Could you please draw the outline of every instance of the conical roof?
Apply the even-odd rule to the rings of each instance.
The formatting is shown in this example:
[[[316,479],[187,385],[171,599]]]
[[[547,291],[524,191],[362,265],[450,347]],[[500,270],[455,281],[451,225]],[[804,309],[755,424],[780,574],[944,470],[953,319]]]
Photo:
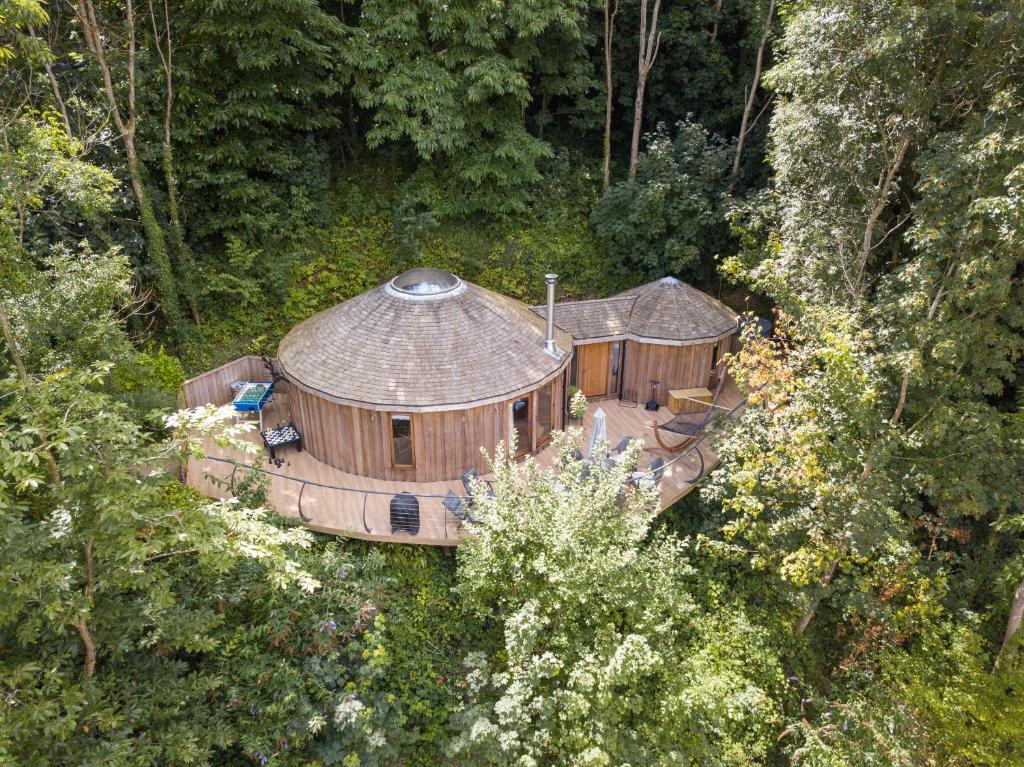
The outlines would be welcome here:
[[[577,341],[610,340],[624,339],[682,345],[711,342],[736,332],[738,316],[733,311],[712,297],[673,277],[665,277],[607,298],[556,304],[554,316],[556,325],[572,335]],[[546,306],[536,306],[532,311],[546,318]]]
[[[664,340],[693,341],[711,340],[736,331],[737,325],[737,315],[717,300],[690,285],[673,277],[668,276],[621,293],[619,297],[634,296],[635,300],[629,318],[629,333],[639,337]]]
[[[279,344],[278,357],[283,373],[292,383],[322,398],[361,408],[397,411],[456,410],[509,399],[539,386],[566,366],[573,338],[556,328],[555,342],[561,353],[556,358],[544,350],[545,323],[524,304],[436,270],[417,269],[316,315],[294,327]]]

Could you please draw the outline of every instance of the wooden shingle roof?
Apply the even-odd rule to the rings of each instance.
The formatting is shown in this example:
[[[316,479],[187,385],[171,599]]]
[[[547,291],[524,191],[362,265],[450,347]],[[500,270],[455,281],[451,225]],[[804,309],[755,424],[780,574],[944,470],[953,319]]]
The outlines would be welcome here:
[[[509,399],[534,388],[558,374],[568,362],[573,338],[557,328],[554,337],[561,354],[557,359],[544,350],[545,322],[522,303],[464,281],[457,289],[438,296],[411,296],[383,285],[307,319],[291,330],[279,344],[278,358],[284,375],[299,387],[322,398],[352,406],[376,410],[407,411],[457,410]]]
[[[710,342],[736,332],[738,317],[736,313],[712,297],[673,277],[665,277],[607,298],[556,304],[554,316],[556,325],[569,333],[578,341],[617,340],[624,339],[681,345]],[[536,306],[532,310],[541,317],[546,317],[546,306]]]

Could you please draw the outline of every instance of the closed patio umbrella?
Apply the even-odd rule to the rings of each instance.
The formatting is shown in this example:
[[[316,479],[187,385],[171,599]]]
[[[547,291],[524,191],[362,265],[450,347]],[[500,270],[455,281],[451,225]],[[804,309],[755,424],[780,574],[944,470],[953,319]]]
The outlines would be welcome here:
[[[588,449],[588,457],[594,458],[594,450],[599,441],[607,442],[607,431],[606,416],[602,408],[598,407],[594,414],[593,426]]]

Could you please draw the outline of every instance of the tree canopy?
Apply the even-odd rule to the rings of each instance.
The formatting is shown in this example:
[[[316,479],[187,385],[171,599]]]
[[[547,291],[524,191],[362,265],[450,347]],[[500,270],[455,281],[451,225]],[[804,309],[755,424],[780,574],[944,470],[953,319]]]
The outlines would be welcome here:
[[[667,765],[997,767],[1024,764],[1024,114],[1024,10],[1014,0],[714,0],[495,3],[135,0],[0,0],[0,650],[0,765]],[[178,410],[183,380],[244,353],[268,353],[298,321],[417,265],[439,267],[526,302],[541,301],[544,273],[558,271],[566,298],[597,298],[674,274],[746,314],[743,334],[723,362],[748,399],[743,409],[714,427],[720,466],[680,503],[658,516],[656,499],[629,474],[642,460],[636,443],[614,464],[581,465],[579,429],[554,435],[560,457],[553,467],[494,457],[494,494],[477,493],[469,536],[456,552],[349,540],[314,533],[274,513],[258,455],[225,502],[204,498],[180,480],[203,435],[245,450],[241,426],[219,409]]]

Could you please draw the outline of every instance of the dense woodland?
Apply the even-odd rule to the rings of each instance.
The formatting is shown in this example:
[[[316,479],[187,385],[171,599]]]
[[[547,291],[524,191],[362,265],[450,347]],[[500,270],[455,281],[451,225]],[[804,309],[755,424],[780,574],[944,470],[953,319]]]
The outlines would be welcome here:
[[[437,3],[426,0],[68,0],[0,0],[0,747],[0,765],[811,765],[1024,765],[1024,163],[1024,10],[1017,0],[554,0]],[[618,468],[562,478],[570,492],[558,495],[533,464],[496,466],[497,496],[477,537],[454,552],[361,543],[311,534],[265,509],[265,488],[255,476],[232,502],[212,503],[175,480],[199,433],[237,434],[211,413],[175,412],[183,379],[246,352],[269,352],[293,323],[418,264],[440,266],[509,296],[539,301],[546,271],[560,272],[566,297],[602,296],[671,273],[768,322],[771,337],[750,333],[729,366],[754,395],[722,437],[723,463],[694,495],[657,518],[642,492],[620,509]]]

